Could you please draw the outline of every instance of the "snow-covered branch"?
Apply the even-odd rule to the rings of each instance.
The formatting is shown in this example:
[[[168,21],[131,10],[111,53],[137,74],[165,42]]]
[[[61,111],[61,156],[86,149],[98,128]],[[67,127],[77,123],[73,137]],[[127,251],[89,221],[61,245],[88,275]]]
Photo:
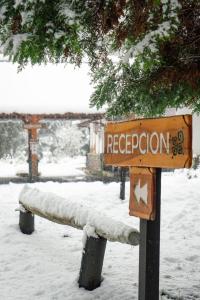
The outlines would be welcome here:
[[[170,37],[170,36],[178,27],[179,22],[178,15],[178,11],[181,7],[179,1],[175,0],[162,0],[162,22],[158,25],[156,29],[152,30],[151,25],[151,23],[153,19],[153,15],[151,13],[148,20],[150,28],[149,31],[147,31],[143,37],[141,36],[138,40],[138,42],[131,47],[129,49],[125,54],[122,60],[124,64],[129,62],[130,64],[134,63],[135,59],[138,55],[143,53],[145,49],[147,49],[151,52],[154,53],[158,52],[158,41],[162,39],[166,39]],[[153,26],[155,26],[154,22],[153,21]]]

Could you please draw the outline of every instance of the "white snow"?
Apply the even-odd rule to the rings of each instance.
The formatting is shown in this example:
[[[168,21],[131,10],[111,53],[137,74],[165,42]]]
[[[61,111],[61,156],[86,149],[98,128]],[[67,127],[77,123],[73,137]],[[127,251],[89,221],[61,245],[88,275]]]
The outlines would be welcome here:
[[[14,211],[18,204],[18,197],[24,185],[8,184],[10,185],[0,185],[0,201],[1,205],[0,222],[0,238],[1,242],[0,253],[0,274],[1,300],[34,300],[38,299],[43,300],[92,300],[96,299],[105,300],[109,299],[116,300],[137,300],[138,278],[138,247],[133,247],[129,245],[118,243],[107,243],[103,272],[104,281],[100,287],[91,292],[78,288],[77,281],[81,261],[82,249],[82,240],[83,232],[67,226],[58,225],[36,216],[36,231],[30,237],[19,232],[18,221],[19,212]],[[199,279],[200,265],[200,226],[199,207],[200,191],[199,186],[200,172],[194,173],[190,172],[192,178],[188,180],[187,171],[179,171],[168,173],[163,173],[162,180],[161,247],[160,289],[170,296],[161,296],[162,300],[172,300],[176,299],[191,300],[200,300],[200,283]],[[138,218],[128,216],[129,183],[126,184],[126,201],[119,201],[119,183],[104,184],[100,182],[86,183],[82,182],[76,183],[55,183],[49,182],[33,184],[31,186],[46,192],[53,192],[63,197],[67,197],[78,203],[84,199],[86,205],[106,213],[110,217],[123,222],[133,227],[138,227]]]
[[[14,8],[16,8],[21,4],[23,4],[23,0],[15,0],[14,3],[15,1]]]
[[[128,243],[129,234],[133,233],[136,237],[132,241],[134,245],[138,245],[138,238],[139,238],[137,230],[118,221],[109,218],[106,214],[99,211],[91,208],[84,203],[86,202],[83,197],[77,204],[77,201],[73,201],[68,197],[61,197],[53,193],[42,192],[41,190],[25,185],[21,192],[19,196],[19,201],[25,208],[28,207],[41,213],[45,216],[49,216],[54,217],[60,220],[66,220],[70,224],[74,225],[79,228],[83,228],[87,225],[94,228],[96,233],[106,238],[111,241],[119,241],[123,243]],[[91,227],[88,231],[86,226],[85,230],[89,232],[89,235],[91,235]]]
[[[156,40],[159,38],[163,37],[168,37],[170,33],[170,31],[173,27],[172,23],[169,21],[164,21],[163,23],[159,24],[159,25],[158,29],[154,30],[151,31],[146,34],[143,39],[142,39],[135,45],[130,48],[127,52],[122,60],[124,63],[128,63],[130,61],[131,65],[132,64],[134,63],[135,59],[135,57],[144,52],[144,49],[147,48],[153,53],[156,53],[157,51],[157,45]],[[129,59],[133,58],[133,60],[129,61],[131,60]]]
[[[124,63],[130,63],[131,66],[134,63],[136,58],[139,54],[143,53],[145,49],[147,49],[151,51],[151,52],[155,54],[155,60],[156,58],[156,54],[158,51],[158,41],[159,39],[168,38],[172,34],[174,30],[177,30],[179,22],[178,14],[177,13],[181,6],[180,2],[176,0],[162,0],[161,3],[162,3],[163,17],[163,18],[160,24],[158,24],[157,28],[153,30],[153,29],[150,30],[143,36],[137,41],[136,45],[133,46],[127,51],[122,59],[123,64]],[[148,21],[150,25],[154,14],[150,14],[148,20]],[[142,69],[142,64],[141,67]]]
[[[14,56],[16,54],[19,47],[21,46],[22,42],[27,40],[29,36],[29,34],[25,33],[23,34],[16,34],[12,36],[12,41],[13,45],[12,52]]]
[[[88,224],[86,224],[83,228],[83,236],[82,240],[83,244],[83,250],[85,247],[86,241],[88,237],[99,238],[95,231],[95,227]]]
[[[0,9],[0,21],[3,21],[5,17],[5,15],[4,15],[6,11],[6,7],[4,6],[3,5]]]
[[[60,15],[65,17],[68,21],[69,25],[70,25],[74,24],[76,15],[75,11],[73,11],[70,7],[70,5],[65,3],[64,5],[64,3],[60,6],[59,15]]]
[[[0,79],[1,89],[0,93],[1,97],[0,109],[0,113],[10,113],[14,112],[21,113],[60,113],[62,114],[68,112],[81,113],[92,113],[97,112],[97,108],[89,108],[89,99],[94,87],[90,86],[89,67],[85,62],[80,68],[76,68],[72,65],[68,64],[66,65],[62,64],[56,65],[50,64],[32,67],[28,66],[20,72],[17,72],[17,65],[6,62],[2,62],[0,65]],[[103,110],[98,111],[102,112]]]
[[[72,157],[74,158],[67,157],[61,161],[59,159],[57,162],[53,163],[49,163],[42,159],[39,163],[39,172],[42,176],[46,177],[53,176],[77,176],[82,177],[86,174],[84,172],[86,161],[86,157],[84,156],[80,156],[76,157]],[[5,160],[1,159],[0,162],[0,177],[14,177],[21,173],[28,173],[28,163],[19,163],[18,161],[14,160]]]

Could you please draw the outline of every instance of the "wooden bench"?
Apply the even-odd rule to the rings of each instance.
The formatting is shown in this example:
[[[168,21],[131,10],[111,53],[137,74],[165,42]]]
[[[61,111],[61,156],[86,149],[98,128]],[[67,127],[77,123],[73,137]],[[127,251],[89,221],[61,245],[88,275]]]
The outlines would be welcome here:
[[[79,287],[84,287],[85,289],[92,290],[100,286],[102,280],[101,275],[107,240],[129,244],[134,246],[139,244],[139,232],[135,229],[111,218],[106,216],[98,211],[90,208],[80,203],[63,198],[52,193],[47,193],[25,185],[19,196],[20,209],[19,207],[20,214],[19,223],[20,230],[25,234],[31,234],[34,230],[34,214],[60,224],[67,225],[83,230],[86,235],[83,254],[82,255],[81,265],[78,283],[79,283]]]

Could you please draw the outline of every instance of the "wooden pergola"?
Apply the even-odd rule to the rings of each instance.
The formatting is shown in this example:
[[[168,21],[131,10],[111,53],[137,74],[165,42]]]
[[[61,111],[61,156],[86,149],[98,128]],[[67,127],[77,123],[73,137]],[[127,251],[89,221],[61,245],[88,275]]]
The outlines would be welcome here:
[[[34,114],[16,113],[14,112],[9,114],[5,113],[0,113],[0,120],[13,120],[20,121],[20,120],[24,123],[24,127],[28,132],[28,152],[29,174],[29,180],[31,181],[36,180],[39,175],[38,170],[38,160],[39,162],[37,149],[38,143],[38,129],[46,127],[40,121],[47,120],[87,120],[91,122],[105,118],[105,114],[101,113],[73,113],[69,112],[61,114],[43,114],[45,113],[39,114]]]

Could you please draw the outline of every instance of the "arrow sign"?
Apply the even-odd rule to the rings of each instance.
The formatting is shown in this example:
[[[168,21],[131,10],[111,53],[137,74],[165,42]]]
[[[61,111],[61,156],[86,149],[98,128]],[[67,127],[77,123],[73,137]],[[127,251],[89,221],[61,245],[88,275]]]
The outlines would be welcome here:
[[[129,210],[129,214],[143,219],[150,220],[155,220],[155,169],[136,167],[131,167],[130,170],[130,197]]]
[[[142,200],[147,206],[148,190],[147,183],[145,184],[141,187],[140,179],[139,178],[138,184],[136,186],[134,191],[136,199],[139,205],[140,200]]]

